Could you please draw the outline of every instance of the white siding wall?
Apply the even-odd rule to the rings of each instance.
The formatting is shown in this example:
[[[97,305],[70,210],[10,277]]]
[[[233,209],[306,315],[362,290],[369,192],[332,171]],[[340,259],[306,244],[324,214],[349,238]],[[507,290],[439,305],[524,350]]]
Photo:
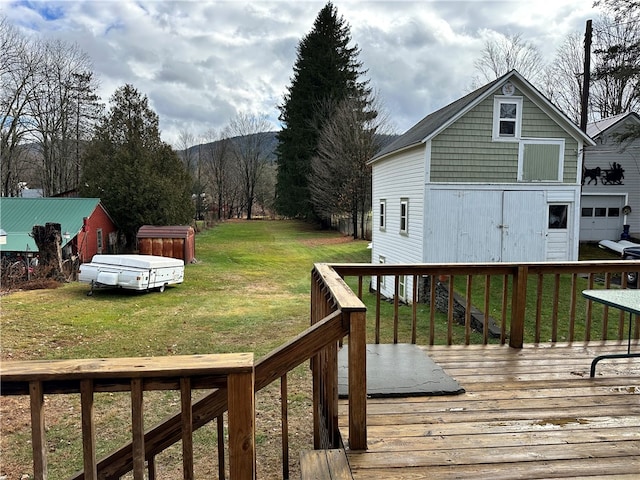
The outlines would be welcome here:
[[[624,219],[620,218],[620,224],[629,224],[631,233],[636,237],[640,237],[640,140],[636,140],[630,145],[623,149],[610,135],[603,138],[596,138],[597,146],[587,147],[584,157],[585,168],[592,169],[599,167],[603,170],[608,169],[613,162],[619,163],[624,170],[624,178],[621,184],[603,184],[602,179],[598,177],[598,184],[591,183],[583,185],[582,194],[589,196],[606,195],[625,196],[633,211]],[[624,132],[625,125],[617,129],[618,134]],[[603,240],[588,237],[583,240]],[[621,230],[616,238],[610,238],[618,241]]]
[[[505,188],[496,185],[430,185],[426,190],[424,256],[422,261],[440,263],[517,261],[577,260],[578,244],[575,236],[578,226],[576,211],[579,188],[565,185],[515,185]],[[567,204],[569,217],[566,230],[548,230],[548,204]]]
[[[385,257],[385,264],[422,263],[423,221],[424,215],[425,154],[423,146],[394,157],[392,161],[384,160],[374,163],[372,170],[373,215],[372,236],[372,263],[379,263],[380,256]],[[400,199],[408,199],[408,230],[406,234],[400,233]],[[381,198],[386,200],[386,227],[383,232],[379,227],[379,206]],[[385,280],[381,293],[386,296],[392,296],[394,291],[394,279],[390,277]],[[408,277],[406,287],[409,296],[413,288],[412,279]],[[376,289],[376,278],[372,282],[372,286]]]

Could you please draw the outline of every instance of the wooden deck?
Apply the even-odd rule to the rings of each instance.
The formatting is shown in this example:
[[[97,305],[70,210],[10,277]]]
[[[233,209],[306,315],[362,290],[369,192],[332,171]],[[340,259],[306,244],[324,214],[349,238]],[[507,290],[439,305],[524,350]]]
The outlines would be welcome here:
[[[466,393],[458,396],[387,399],[369,399],[367,403],[368,449],[365,453],[346,450],[354,479],[484,479],[602,478],[640,479],[640,359],[604,360],[598,364],[596,378],[589,378],[591,360],[602,353],[625,353],[626,342],[591,343],[586,345],[526,346],[521,351],[502,346],[447,346],[424,347],[430,357],[465,388]],[[345,404],[341,402],[339,423],[344,441],[348,445],[347,413]],[[632,341],[632,351],[640,350],[639,341]]]

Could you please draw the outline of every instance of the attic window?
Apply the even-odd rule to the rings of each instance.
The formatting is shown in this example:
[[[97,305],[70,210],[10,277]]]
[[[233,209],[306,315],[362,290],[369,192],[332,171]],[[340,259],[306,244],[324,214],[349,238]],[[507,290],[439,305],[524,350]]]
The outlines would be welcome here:
[[[521,131],[522,107],[522,98],[509,96],[496,96],[494,99],[493,124],[493,139],[507,141],[520,139]]]

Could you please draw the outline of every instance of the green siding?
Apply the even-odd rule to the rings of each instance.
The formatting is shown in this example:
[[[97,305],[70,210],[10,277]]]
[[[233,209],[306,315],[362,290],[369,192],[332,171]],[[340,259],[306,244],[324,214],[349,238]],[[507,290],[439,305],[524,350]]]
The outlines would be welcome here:
[[[438,135],[432,140],[430,173],[432,182],[513,183],[517,181],[519,142],[492,142],[493,103],[494,97],[490,96]],[[575,183],[577,167],[577,141],[570,136],[531,101],[524,96],[523,104],[521,136],[539,138],[565,138],[564,173],[564,182]]]

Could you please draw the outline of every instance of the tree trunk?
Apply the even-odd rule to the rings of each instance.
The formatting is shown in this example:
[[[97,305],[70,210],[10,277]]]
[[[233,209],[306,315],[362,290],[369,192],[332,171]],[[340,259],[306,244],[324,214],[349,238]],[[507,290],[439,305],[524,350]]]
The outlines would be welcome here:
[[[32,231],[32,235],[39,251],[39,263],[47,272],[47,277],[58,279],[63,279],[64,275],[62,274],[61,227],[60,223],[46,223],[45,226],[37,225],[33,226]]]

